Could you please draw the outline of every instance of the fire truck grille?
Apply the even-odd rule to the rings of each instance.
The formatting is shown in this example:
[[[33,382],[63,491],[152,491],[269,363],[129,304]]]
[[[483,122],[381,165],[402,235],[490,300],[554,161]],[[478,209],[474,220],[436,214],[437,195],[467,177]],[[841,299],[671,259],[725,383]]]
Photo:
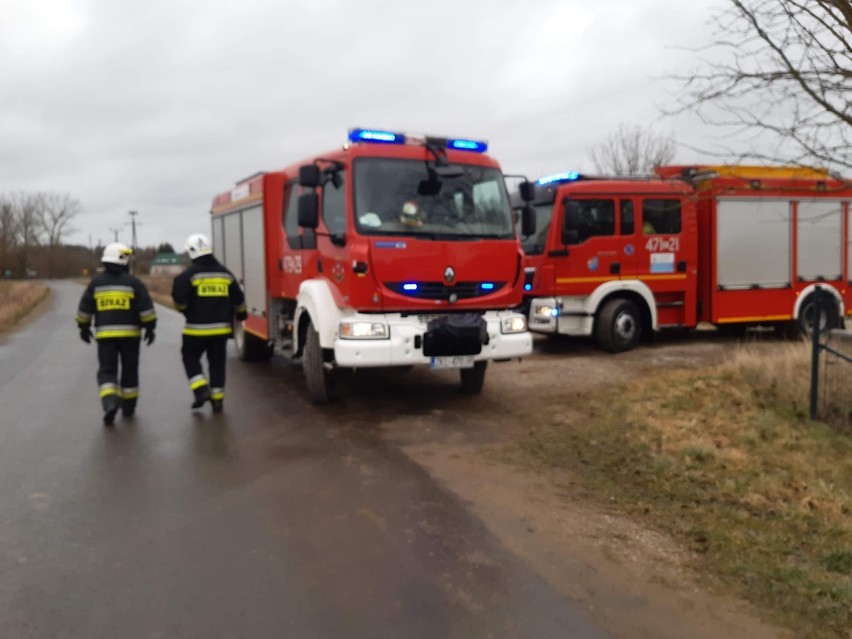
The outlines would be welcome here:
[[[447,285],[442,282],[385,282],[385,286],[393,292],[410,297],[422,299],[449,299],[451,295],[455,295],[457,299],[473,298],[487,295],[497,292],[505,286],[506,282],[459,282],[454,285]]]

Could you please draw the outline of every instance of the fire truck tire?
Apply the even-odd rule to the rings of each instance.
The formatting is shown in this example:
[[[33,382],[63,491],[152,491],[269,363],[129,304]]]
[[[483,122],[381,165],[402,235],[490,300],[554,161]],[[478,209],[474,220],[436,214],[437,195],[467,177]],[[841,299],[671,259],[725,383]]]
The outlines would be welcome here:
[[[795,325],[801,335],[809,336],[812,335],[815,319],[817,312],[815,295],[810,295],[802,305]],[[834,328],[838,323],[838,316],[836,304],[832,301],[831,303],[826,303],[818,319],[820,330],[824,330],[828,328]]]
[[[470,395],[475,395],[481,393],[484,383],[487,366],[488,361],[475,361],[473,367],[460,370],[462,393]]]
[[[264,361],[269,359],[272,354],[272,349],[267,342],[245,331],[241,322],[235,323],[233,336],[239,358],[245,361]]]
[[[597,317],[595,332],[597,341],[603,349],[615,353],[631,350],[639,344],[643,331],[641,314],[635,303],[629,300],[616,298],[606,302]]]
[[[314,404],[326,404],[332,401],[332,372],[326,369],[318,333],[310,322],[307,327],[306,337],[303,355],[303,368],[309,397]]]

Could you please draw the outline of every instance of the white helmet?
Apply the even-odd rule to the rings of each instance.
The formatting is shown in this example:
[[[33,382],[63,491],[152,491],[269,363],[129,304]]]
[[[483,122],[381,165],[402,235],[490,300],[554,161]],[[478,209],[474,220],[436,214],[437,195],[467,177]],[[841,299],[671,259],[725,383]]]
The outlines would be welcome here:
[[[193,260],[204,255],[212,254],[212,250],[208,238],[202,234],[192,234],[187,240],[185,246],[185,250],[188,254],[191,260]]]
[[[123,266],[127,266],[134,255],[133,249],[122,243],[114,242],[107,245],[104,249],[103,255],[101,259],[101,263],[110,263]]]

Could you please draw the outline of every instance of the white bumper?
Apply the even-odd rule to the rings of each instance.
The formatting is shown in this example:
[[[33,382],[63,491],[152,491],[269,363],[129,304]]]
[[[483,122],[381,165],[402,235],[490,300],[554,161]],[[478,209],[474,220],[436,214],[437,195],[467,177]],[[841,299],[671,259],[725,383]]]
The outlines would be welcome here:
[[[587,297],[572,297],[552,298],[535,298],[531,301],[528,320],[529,330],[538,333],[556,333],[575,336],[591,336],[594,325],[594,310],[589,310]]]
[[[422,338],[427,329],[427,323],[436,315],[409,315],[404,317],[399,314],[364,315],[358,314],[341,318],[347,320],[388,323],[389,329],[389,339],[343,339],[337,336],[334,343],[335,363],[341,367],[377,367],[423,365],[430,364],[431,358],[423,355]],[[501,321],[506,318],[522,316],[512,311],[488,311],[483,316],[487,323],[489,343],[482,346],[482,351],[473,358],[477,360],[493,360],[517,358],[532,354],[532,335],[528,332],[505,334],[501,332]],[[418,348],[415,344],[416,340],[422,345]]]

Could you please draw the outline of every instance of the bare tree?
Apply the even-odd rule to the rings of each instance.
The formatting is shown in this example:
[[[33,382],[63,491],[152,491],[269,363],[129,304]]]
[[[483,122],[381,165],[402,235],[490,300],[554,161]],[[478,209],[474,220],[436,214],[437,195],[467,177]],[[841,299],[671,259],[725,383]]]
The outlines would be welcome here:
[[[7,197],[0,196],[0,276],[5,276],[6,270],[11,270],[14,265],[14,255],[18,240],[17,221],[14,209],[11,201]]]
[[[590,153],[597,170],[602,173],[627,176],[651,175],[655,167],[671,162],[676,152],[676,144],[674,138],[670,135],[659,134],[650,129],[629,125],[622,123],[616,132],[611,135],[603,142],[593,147]]]
[[[8,199],[15,219],[17,263],[22,274],[27,274],[30,267],[32,249],[40,244],[41,231],[39,196],[23,192],[11,193]]]
[[[724,148],[719,153],[760,160],[825,165],[836,169],[852,167],[852,2],[848,0],[729,0],[730,5],[712,17],[717,37],[706,49],[713,57],[704,61],[701,71],[677,78],[682,84],[680,107],[670,113],[695,112],[707,123],[731,127],[735,136],[752,136],[744,153]]]
[[[69,225],[75,216],[81,211],[80,202],[66,194],[50,193],[38,193],[36,197],[38,209],[38,223],[43,234],[47,250],[47,277],[53,277],[53,263],[56,250],[61,244],[63,239],[73,230]]]

